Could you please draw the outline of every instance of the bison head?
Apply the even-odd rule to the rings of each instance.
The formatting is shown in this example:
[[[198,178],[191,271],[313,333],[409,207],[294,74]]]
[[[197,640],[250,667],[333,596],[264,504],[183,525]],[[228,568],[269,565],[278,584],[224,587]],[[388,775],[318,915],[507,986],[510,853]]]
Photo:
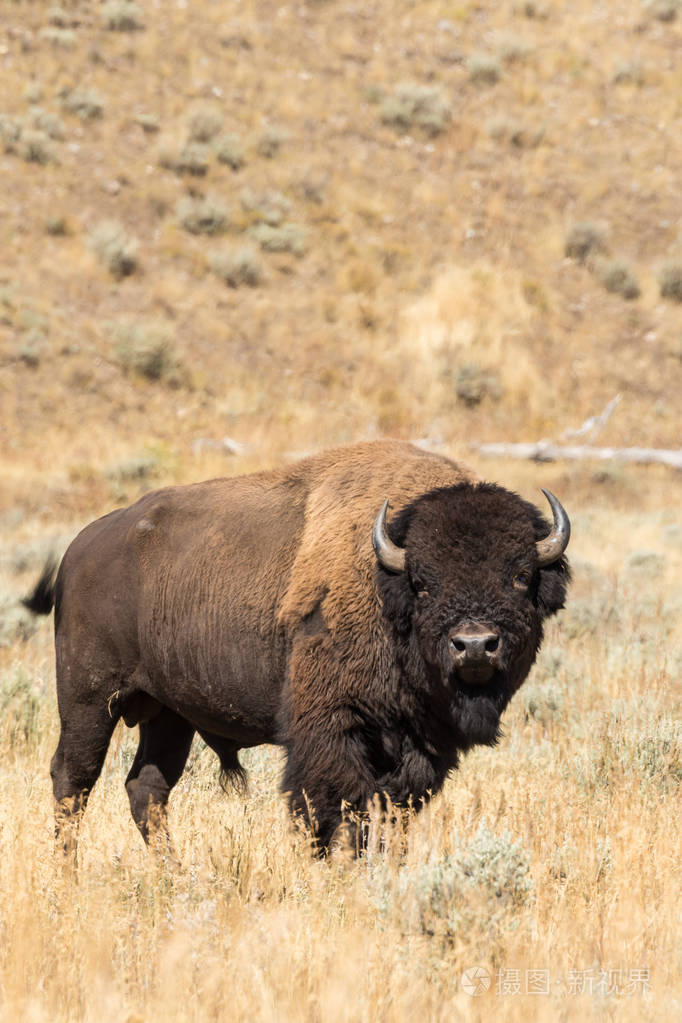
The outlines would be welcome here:
[[[428,704],[428,712],[446,720],[457,748],[465,749],[476,743],[493,744],[499,736],[500,714],[528,673],[542,640],[544,619],[563,606],[570,571],[563,555],[570,536],[570,521],[556,497],[544,490],[555,518],[552,528],[536,508],[515,494],[493,484],[462,484],[429,492],[403,509],[388,527],[386,521],[387,501],[376,518],[372,537],[379,565],[379,587],[384,612],[402,652],[403,671]]]

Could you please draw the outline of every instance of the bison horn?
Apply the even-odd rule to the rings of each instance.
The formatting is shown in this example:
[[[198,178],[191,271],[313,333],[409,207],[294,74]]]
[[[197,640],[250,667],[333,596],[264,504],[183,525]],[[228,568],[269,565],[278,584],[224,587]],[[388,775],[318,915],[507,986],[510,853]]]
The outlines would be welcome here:
[[[552,530],[547,537],[537,542],[536,545],[539,567],[550,565],[555,562],[562,556],[569,542],[571,530],[570,521],[568,516],[558,499],[549,491],[541,488],[551,507],[554,521]]]
[[[405,550],[392,542],[389,537],[387,532],[386,515],[390,501],[386,500],[376,518],[372,530],[372,542],[379,563],[388,570],[394,573],[399,573],[405,570],[406,557]]]

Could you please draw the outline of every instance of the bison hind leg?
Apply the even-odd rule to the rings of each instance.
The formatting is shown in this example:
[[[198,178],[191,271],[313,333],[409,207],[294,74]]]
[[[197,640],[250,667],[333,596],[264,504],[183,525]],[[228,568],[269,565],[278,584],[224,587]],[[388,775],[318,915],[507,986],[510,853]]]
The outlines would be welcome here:
[[[100,774],[118,715],[109,713],[105,704],[74,704],[69,707],[69,714],[62,714],[60,739],[50,767],[55,804],[55,839],[70,859],[75,857],[79,824],[86,807],[90,792]]]
[[[179,779],[184,769],[189,753],[194,733],[194,726],[165,706],[149,720],[140,722],[140,737],[138,749],[126,781],[126,785],[132,816],[146,843],[155,838],[161,847],[169,849],[166,819],[166,808],[170,792]]]
[[[239,747],[233,741],[206,731],[199,730],[199,734],[204,741],[218,756],[220,764],[219,783],[225,793],[235,792],[241,794],[246,792],[248,781],[246,770],[240,762],[238,757]]]

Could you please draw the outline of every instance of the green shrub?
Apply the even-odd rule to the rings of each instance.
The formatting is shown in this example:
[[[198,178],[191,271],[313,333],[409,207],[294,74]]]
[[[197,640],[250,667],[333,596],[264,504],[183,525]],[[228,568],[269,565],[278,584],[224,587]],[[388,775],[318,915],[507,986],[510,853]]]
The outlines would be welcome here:
[[[670,298],[678,302],[682,302],[682,261],[678,260],[668,262],[662,266],[658,274],[658,279],[661,297],[666,298]]]
[[[42,85],[38,82],[32,80],[26,87],[24,91],[24,97],[29,104],[34,104],[39,103],[43,99],[44,93]]]
[[[240,246],[227,251],[220,251],[210,254],[209,263],[211,270],[227,284],[234,288],[244,285],[255,287],[261,283],[263,278],[263,267],[255,250],[248,246]]]
[[[298,256],[304,255],[306,248],[306,234],[305,229],[296,224],[289,222],[285,222],[278,226],[273,226],[266,223],[260,223],[251,227],[248,233],[265,251],[276,252],[290,252]]]
[[[28,124],[20,119],[0,115],[0,149],[7,154],[19,154],[25,161],[41,164],[46,164],[56,159],[51,142],[52,138],[60,137],[63,126],[59,119],[42,111],[31,111]]]
[[[486,123],[485,130],[489,137],[497,141],[505,141],[517,148],[530,148],[539,144],[543,137],[543,129],[530,129],[514,118],[500,115],[489,119]]]
[[[270,191],[257,195],[249,188],[242,190],[240,197],[241,204],[244,211],[252,215],[253,219],[274,226],[280,225],[291,210],[291,203],[283,193],[278,191]]]
[[[655,578],[664,570],[665,564],[665,559],[663,555],[658,552],[645,549],[631,551],[625,560],[624,567],[627,572],[645,575]]]
[[[506,62],[511,63],[523,60],[530,54],[532,47],[528,42],[519,36],[512,33],[496,33],[494,37],[494,47],[500,58]]]
[[[101,11],[101,16],[104,26],[111,31],[135,31],[144,29],[144,14],[139,5],[133,2],[125,2],[125,0],[113,0],[104,4]]]
[[[499,81],[501,74],[501,66],[499,60],[490,54],[472,54],[467,63],[469,76],[472,81],[479,84],[494,84]]]
[[[152,381],[162,380],[173,385],[178,385],[180,381],[180,364],[175,351],[173,333],[168,324],[162,321],[154,320],[139,321],[127,319],[112,325],[111,330],[117,360],[126,372],[133,373]]]
[[[401,920],[401,929],[451,941],[459,934],[475,926],[483,927],[493,942],[514,926],[515,913],[532,899],[533,889],[528,859],[519,842],[507,830],[498,836],[483,822],[466,847],[439,859],[434,859],[409,870],[402,868],[394,881],[380,866],[377,872],[380,884],[379,907],[382,916],[392,914]],[[457,846],[457,838],[453,836],[453,846]]]
[[[59,6],[53,6],[47,10],[46,17],[49,24],[62,28],[70,27],[72,23],[71,18],[66,10]]]
[[[41,571],[49,559],[57,554],[59,561],[72,539],[72,534],[64,534],[59,536],[50,535],[38,540],[34,539],[12,545],[8,560],[11,571],[17,576],[29,572],[33,575]]]
[[[187,119],[189,140],[196,142],[208,142],[218,135],[222,127],[223,117],[219,110],[213,107],[207,106],[193,111]]]
[[[639,733],[632,744],[631,755],[633,767],[645,781],[651,781],[661,789],[678,788],[682,782],[682,727],[679,722],[670,717],[663,717]]]
[[[58,237],[64,237],[71,233],[68,220],[64,215],[57,214],[53,214],[47,216],[45,223],[45,229],[48,235]]]
[[[161,152],[159,156],[160,165],[179,174],[185,173],[197,176],[203,176],[208,172],[211,154],[209,147],[202,143],[190,141],[183,145],[177,153],[165,148]]]
[[[18,356],[21,361],[31,368],[36,368],[39,364],[41,358],[47,347],[47,340],[45,335],[39,328],[31,328],[24,336],[18,350]]]
[[[219,162],[230,166],[232,170],[239,170],[245,164],[245,157],[243,145],[238,135],[234,134],[227,134],[216,139],[214,146],[214,152]]]
[[[111,465],[106,469],[104,474],[107,479],[117,483],[121,483],[150,480],[158,476],[160,468],[158,457],[153,453],[143,453]]]
[[[430,136],[435,136],[445,130],[451,118],[451,105],[442,87],[422,85],[415,83],[402,83],[397,85],[392,95],[385,98],[380,107],[381,120],[398,131],[405,133],[417,127]]]
[[[116,279],[121,279],[134,273],[138,267],[138,242],[128,234],[123,225],[119,222],[111,220],[102,222],[95,227],[90,235],[89,242],[91,247],[102,263]]]
[[[28,162],[45,165],[55,160],[54,152],[50,144],[50,138],[44,131],[28,130],[22,133],[21,139],[19,144],[18,151],[22,158]]]
[[[24,124],[20,119],[10,117],[6,115],[0,115],[0,145],[5,153],[15,153],[24,128]]]
[[[592,792],[602,789],[612,789],[627,780],[639,782],[640,789],[652,788],[664,792],[677,791],[682,783],[682,724],[669,716],[642,718],[641,707],[632,708],[625,704],[604,718],[599,732],[585,750],[580,761],[575,763],[574,768],[579,783]]]
[[[15,663],[10,670],[5,669],[0,677],[0,731],[4,741],[10,748],[36,741],[42,731],[41,718],[48,706],[45,692],[40,680],[32,680],[21,665]],[[25,620],[24,628],[29,629],[28,633],[21,634],[18,638],[26,640],[36,629],[35,619],[27,612],[19,612]],[[0,610],[0,645],[4,645],[2,629],[2,610]],[[27,619],[31,619],[30,626]]]
[[[522,696],[525,715],[527,719],[531,718],[546,726],[551,722],[561,720],[565,712],[564,692],[558,687],[555,679],[545,683],[535,682],[527,682],[522,689]]]
[[[588,222],[578,222],[571,227],[567,235],[564,248],[564,252],[566,256],[583,264],[592,253],[603,251],[605,247],[605,229],[600,225]]]
[[[670,22],[676,19],[678,13],[682,8],[682,0],[645,0],[644,6],[653,16],[659,20],[666,22]]]
[[[544,4],[540,4],[532,0],[525,0],[515,6],[515,12],[529,19],[538,20],[548,20],[550,13],[549,8]]]
[[[458,370],[455,380],[455,392],[459,400],[469,407],[473,407],[479,404],[486,398],[499,399],[501,395],[501,386],[498,374],[491,370],[484,370],[477,362],[463,364]]]
[[[56,115],[40,107],[34,106],[31,110],[28,119],[31,125],[37,130],[43,132],[53,140],[63,140],[66,133],[64,122]]]
[[[275,125],[265,126],[258,139],[256,145],[256,149],[259,155],[265,158],[270,159],[274,158],[279,152],[282,146],[288,139],[288,133]]]
[[[10,646],[17,642],[25,642],[32,636],[38,627],[38,620],[29,612],[21,604],[19,595],[10,593],[0,592],[0,648]]]
[[[644,73],[641,65],[633,61],[620,61],[614,69],[611,80],[615,84],[632,84],[640,86],[644,83]]]
[[[53,26],[46,26],[40,30],[39,36],[44,41],[56,48],[71,50],[75,47],[77,40],[77,35],[73,30],[65,28],[61,28]]]
[[[228,227],[228,214],[227,210],[220,200],[207,197],[203,198],[185,197],[179,201],[177,208],[177,215],[180,222],[185,229],[194,234],[205,234],[214,235],[220,233]]]
[[[567,640],[575,639],[589,635],[595,635],[609,627],[620,628],[620,613],[617,605],[614,601],[612,595],[607,592],[601,592],[586,598],[575,598],[568,602],[566,609],[562,614],[562,631]]]
[[[18,325],[26,331],[35,329],[45,331],[49,324],[49,320],[47,316],[39,312],[32,305],[25,305],[20,308],[18,320]]]
[[[636,299],[640,294],[640,287],[632,269],[625,262],[618,260],[601,260],[596,261],[594,268],[597,276],[608,292],[619,294],[627,300]]]
[[[77,115],[80,119],[85,121],[99,119],[104,113],[104,103],[100,95],[94,90],[68,90],[61,95],[62,104],[66,110]]]
[[[135,116],[136,123],[142,127],[144,132],[148,134],[154,134],[160,130],[160,121],[157,115],[149,113],[141,113]]]
[[[491,896],[505,904],[520,906],[526,904],[533,890],[528,858],[522,848],[520,840],[514,840],[510,832],[506,830],[499,836],[482,822],[475,836],[458,859],[458,866],[464,879],[465,887],[485,888]]]

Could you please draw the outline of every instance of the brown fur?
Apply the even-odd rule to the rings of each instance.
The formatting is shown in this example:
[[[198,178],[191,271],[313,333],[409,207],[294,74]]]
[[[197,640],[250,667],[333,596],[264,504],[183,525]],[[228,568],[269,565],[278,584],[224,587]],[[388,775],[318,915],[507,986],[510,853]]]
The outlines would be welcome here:
[[[238,749],[262,743],[282,743],[289,753],[284,785],[297,813],[312,804],[321,845],[326,845],[341,818],[342,800],[361,811],[375,792],[384,792],[397,802],[420,801],[436,790],[472,740],[459,734],[452,693],[433,682],[434,664],[421,663],[408,631],[417,619],[408,572],[396,579],[378,567],[370,539],[373,520],[386,497],[395,509],[423,508],[423,496],[436,491],[436,506],[476,494],[475,477],[467,468],[402,442],[384,441],[331,450],[275,471],[160,490],[87,526],[73,542],[62,561],[54,588],[58,695],[62,732],[51,770],[61,821],[70,808],[81,811],[101,768],[116,719],[140,726],[140,747],[127,781],[133,815],[146,839],[151,818],[161,821],[168,794],[182,772],[194,732],[198,731],[218,754],[225,778],[241,776]],[[534,538],[548,528],[535,509],[498,488],[519,522],[511,541],[532,559]],[[408,567],[439,540],[405,528]],[[537,612],[520,673],[524,678],[541,638],[541,619],[554,608]],[[50,611],[42,577],[34,611]],[[496,508],[502,498],[486,497]]]

